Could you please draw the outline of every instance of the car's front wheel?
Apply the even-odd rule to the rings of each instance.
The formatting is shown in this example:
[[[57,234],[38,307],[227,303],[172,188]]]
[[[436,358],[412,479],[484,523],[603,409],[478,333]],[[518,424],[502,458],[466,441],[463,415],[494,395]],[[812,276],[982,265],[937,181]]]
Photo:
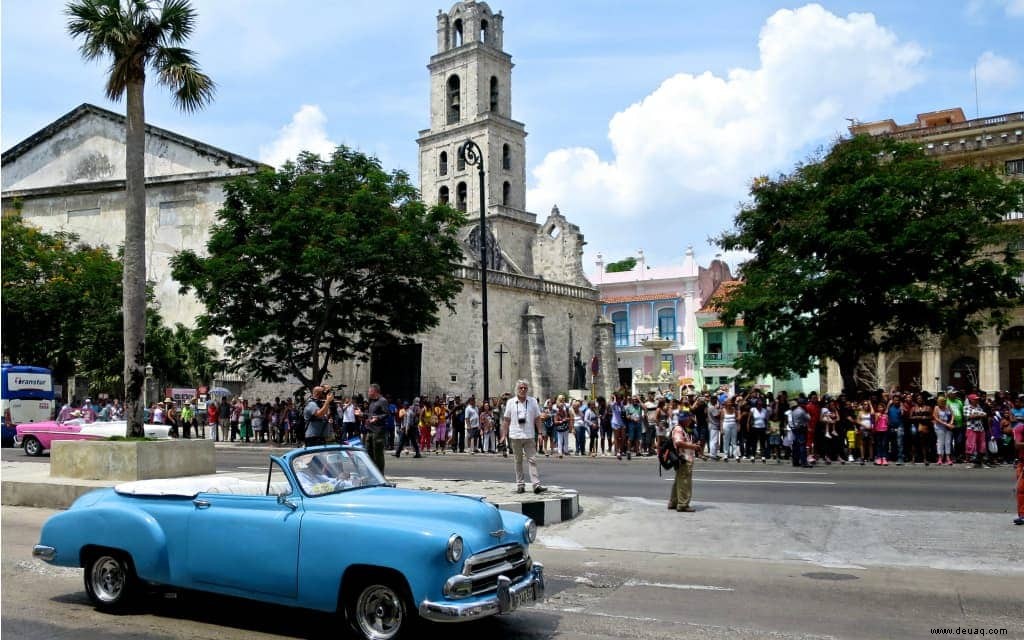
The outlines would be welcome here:
[[[26,437],[23,443],[23,447],[26,454],[30,456],[42,456],[44,449],[40,441],[36,438],[32,436],[26,436]]]
[[[409,611],[403,590],[391,580],[377,578],[365,581],[354,591],[356,598],[347,606],[347,617],[353,631],[365,640],[396,640],[406,634],[407,629],[411,626],[413,613]]]
[[[84,575],[85,586],[88,597],[99,608],[107,610],[115,610],[124,608],[136,597],[138,589],[134,569],[129,558],[124,554],[108,551],[102,551],[93,555],[86,564]]]

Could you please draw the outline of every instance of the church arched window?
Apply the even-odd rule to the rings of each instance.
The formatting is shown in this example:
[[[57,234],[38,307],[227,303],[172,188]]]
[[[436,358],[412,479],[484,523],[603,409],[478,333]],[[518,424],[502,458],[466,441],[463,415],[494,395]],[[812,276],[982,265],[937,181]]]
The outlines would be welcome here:
[[[510,145],[506,143],[502,147],[502,170],[511,170],[511,158]]]
[[[490,111],[498,111],[499,91],[499,84],[497,76],[491,76],[490,81]]]
[[[441,186],[439,190],[438,195],[438,200],[439,204],[448,204],[450,199],[449,194],[449,187],[445,186]]]
[[[460,80],[458,75],[453,75],[449,77],[447,84],[447,124],[457,124],[460,119],[460,105],[461,101],[460,90]]]
[[[461,182],[457,184],[456,203],[456,207],[459,211],[466,212],[467,208],[467,186],[465,182]]]
[[[510,193],[511,187],[510,182],[504,181],[502,188],[502,206],[509,206]]]
[[[438,175],[447,175],[448,171],[448,156],[447,152],[443,151],[439,154],[438,165]]]
[[[453,38],[454,46],[458,47],[462,46],[463,42],[463,21],[460,19],[455,19],[453,26]]]
[[[479,39],[481,43],[487,43],[489,39],[488,34],[488,29],[489,25],[487,20],[483,19],[480,23],[480,37]]]
[[[465,170],[466,166],[465,162],[465,158],[460,149],[457,155],[457,170],[461,172]]]

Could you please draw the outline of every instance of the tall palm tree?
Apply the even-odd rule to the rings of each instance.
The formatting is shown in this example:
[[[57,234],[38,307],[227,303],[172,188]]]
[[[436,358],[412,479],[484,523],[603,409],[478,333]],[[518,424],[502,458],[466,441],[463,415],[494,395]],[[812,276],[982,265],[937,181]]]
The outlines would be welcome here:
[[[146,280],[145,243],[146,224],[144,159],[145,144],[144,88],[147,69],[151,68],[156,74],[158,82],[171,90],[175,105],[187,113],[193,111],[212,101],[215,86],[212,80],[200,71],[193,52],[181,46],[193,32],[197,15],[188,0],[164,0],[162,4],[144,0],[77,0],[67,4],[65,12],[69,17],[67,28],[72,38],[82,38],[80,52],[89,61],[109,57],[111,61],[105,91],[108,98],[117,101],[126,96],[126,195],[123,294],[125,410],[128,422],[127,435],[142,435],[142,398],[144,381]]]

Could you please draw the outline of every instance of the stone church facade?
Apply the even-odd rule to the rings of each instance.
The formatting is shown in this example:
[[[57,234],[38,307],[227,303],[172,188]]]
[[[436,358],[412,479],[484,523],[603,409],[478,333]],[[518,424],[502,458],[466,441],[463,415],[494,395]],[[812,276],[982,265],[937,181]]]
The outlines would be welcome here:
[[[407,400],[415,395],[483,394],[482,366],[479,202],[486,196],[489,342],[489,395],[510,391],[517,377],[530,379],[536,396],[566,391],[571,385],[575,354],[587,363],[598,353],[602,368],[595,380],[598,393],[609,394],[617,382],[611,324],[599,319],[598,292],[582,273],[583,234],[554,207],[542,223],[525,208],[525,126],[511,118],[511,57],[503,51],[503,17],[481,2],[460,2],[437,16],[437,51],[428,64],[431,76],[430,128],[419,134],[421,194],[428,205],[444,200],[467,212],[468,222],[460,236],[466,258],[454,267],[464,286],[450,314],[443,306],[438,328],[413,338],[413,345],[373,353],[369,362],[351,361],[333,367],[330,382],[364,393],[369,382],[380,382],[386,392]],[[25,220],[47,232],[62,230],[76,232],[84,242],[114,247],[123,242],[125,199],[124,115],[85,103],[3,153],[2,200],[5,215],[17,209]],[[209,228],[223,202],[224,182],[265,168],[260,163],[149,124],[146,131],[147,269],[166,323],[193,326],[203,307],[194,297],[181,295],[170,274],[169,257],[187,248],[204,254]],[[482,150],[487,179],[485,194],[479,193],[477,169],[459,162],[458,147],[471,138]],[[242,392],[248,397],[290,396],[299,388],[296,380],[271,385],[248,379]]]
[[[416,344],[387,354],[375,354],[365,378],[353,384],[358,389],[371,379],[389,384],[400,395],[483,395],[483,366],[480,240],[486,238],[489,394],[493,397],[511,391],[516,378],[531,380],[531,393],[542,396],[568,391],[573,381],[573,362],[577,357],[588,365],[596,353],[600,370],[594,381],[599,393],[609,395],[618,382],[610,323],[599,319],[599,293],[585,277],[582,264],[584,236],[554,205],[544,221],[526,209],[526,132],[524,124],[511,118],[512,58],[504,49],[504,17],[482,2],[458,2],[447,12],[439,12],[436,19],[437,52],[430,58],[430,128],[418,132],[420,192],[427,205],[444,202],[467,213],[467,223],[459,235],[464,250],[464,262],[455,268],[464,286],[454,303],[455,314],[443,310],[439,327],[415,338]],[[469,139],[480,148],[485,171],[485,193],[480,194],[478,166],[466,163],[458,150]],[[349,363],[336,376],[342,383],[360,378],[360,369]],[[480,229],[480,198],[485,198],[486,228]],[[593,380],[588,367],[587,385]]]

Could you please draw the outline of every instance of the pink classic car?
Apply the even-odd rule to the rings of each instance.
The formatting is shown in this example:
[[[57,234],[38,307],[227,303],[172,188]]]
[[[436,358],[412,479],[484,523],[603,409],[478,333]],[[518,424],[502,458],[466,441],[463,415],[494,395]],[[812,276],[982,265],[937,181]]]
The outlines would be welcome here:
[[[15,446],[24,448],[26,455],[39,456],[52,447],[52,442],[56,440],[101,440],[116,436],[124,436],[126,432],[126,421],[93,422],[89,423],[80,418],[62,422],[52,421],[20,424],[16,427]],[[169,425],[144,424],[146,438],[168,438]]]

